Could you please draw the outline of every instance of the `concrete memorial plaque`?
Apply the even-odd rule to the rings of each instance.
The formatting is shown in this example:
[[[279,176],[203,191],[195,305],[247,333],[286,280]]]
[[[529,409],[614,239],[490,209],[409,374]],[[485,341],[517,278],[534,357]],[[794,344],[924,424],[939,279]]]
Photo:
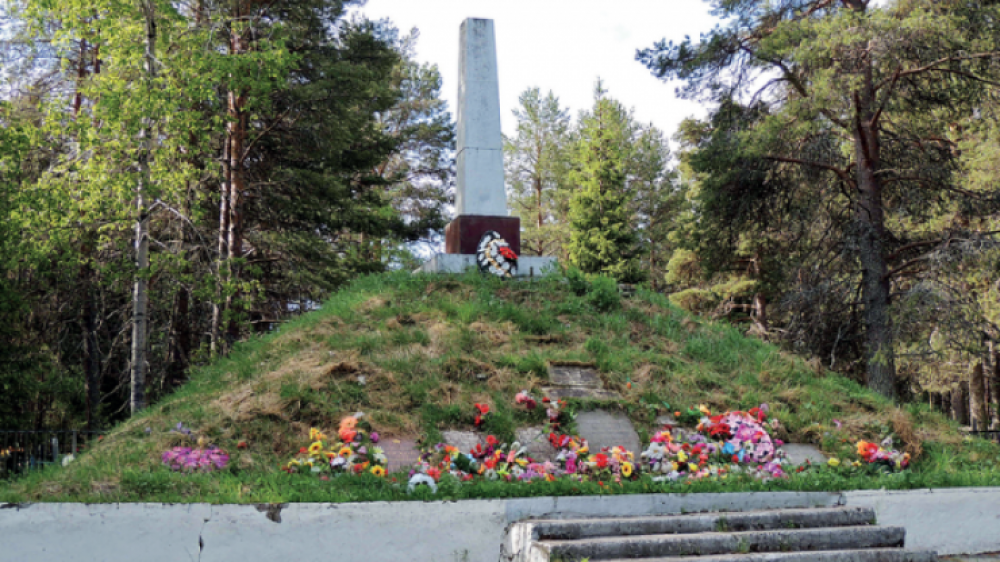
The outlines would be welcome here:
[[[479,433],[468,431],[447,430],[442,432],[443,440],[444,443],[457,447],[461,453],[468,453],[478,445],[483,443],[483,438]]]
[[[804,464],[808,461],[813,464],[825,464],[828,459],[816,446],[808,444],[798,444],[786,443],[781,448],[785,453],[787,459],[792,466],[799,466]]]
[[[607,412],[602,410],[595,410],[578,414],[576,420],[579,435],[588,441],[591,451],[596,452],[604,447],[623,446],[628,450],[637,453],[642,451],[638,435],[630,421],[624,414]]]
[[[573,386],[595,388],[600,388],[602,384],[599,374],[594,368],[585,366],[571,365],[551,364],[548,370],[550,379],[554,385],[563,386]]]
[[[567,399],[571,398],[580,399],[611,400],[615,400],[621,398],[618,394],[604,389],[585,387],[542,387],[544,395],[552,399]]]
[[[416,438],[412,437],[384,437],[378,445],[382,448],[385,453],[388,460],[388,468],[389,472],[404,470],[410,467],[419,460],[420,452],[418,447]]]
[[[541,462],[554,460],[557,453],[548,440],[548,434],[544,432],[543,428],[537,427],[530,427],[517,430],[515,434],[518,442],[527,449],[527,454],[533,459]]]
[[[541,388],[546,396],[553,399],[564,399],[568,398],[587,399],[612,400],[620,398],[619,394],[603,389],[599,373],[593,368],[583,365],[550,364],[548,370],[552,386]]]

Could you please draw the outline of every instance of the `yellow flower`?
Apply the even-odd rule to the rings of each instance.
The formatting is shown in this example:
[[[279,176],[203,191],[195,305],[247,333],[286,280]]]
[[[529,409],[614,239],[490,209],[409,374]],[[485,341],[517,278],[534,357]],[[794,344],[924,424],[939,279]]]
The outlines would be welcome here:
[[[626,462],[621,464],[621,474],[626,477],[630,477],[633,471],[633,467],[631,463]]]
[[[711,414],[709,409],[708,409],[706,405],[702,404],[700,404],[698,408],[699,411],[706,416],[710,416]]]
[[[309,439],[311,440],[318,441],[326,439],[326,436],[316,428],[311,428],[310,430]]]
[[[840,465],[841,464],[840,460],[835,457],[829,458],[827,464],[832,467],[836,467]]]
[[[677,458],[679,462],[686,462],[688,459],[688,455],[684,452],[686,451],[680,450],[682,451],[678,451]]]
[[[855,467],[859,467],[861,466],[861,462],[859,461],[855,461],[851,464]]]
[[[589,446],[586,445],[581,447],[577,450],[578,455],[583,455],[589,453]]]
[[[385,468],[376,465],[371,468],[370,472],[374,475],[378,477],[385,477],[386,473],[386,472]]]
[[[526,459],[522,458],[518,458],[516,461],[516,463],[522,467],[526,466],[528,463],[528,461]]]
[[[343,446],[339,451],[338,454],[341,456],[346,457],[350,456],[353,452],[351,448],[347,446]]]
[[[320,453],[323,449],[323,445],[321,441],[316,441],[311,444],[308,450],[310,455],[315,455]]]
[[[697,472],[698,468],[694,463],[689,463],[688,466],[688,470],[691,472]]]

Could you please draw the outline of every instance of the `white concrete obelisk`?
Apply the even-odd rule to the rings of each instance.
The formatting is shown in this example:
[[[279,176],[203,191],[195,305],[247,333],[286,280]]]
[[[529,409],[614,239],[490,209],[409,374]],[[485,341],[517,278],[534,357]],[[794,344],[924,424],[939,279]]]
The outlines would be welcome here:
[[[459,83],[457,117],[457,131],[456,164],[457,168],[456,217],[446,229],[446,252],[450,254],[473,254],[480,239],[487,231],[497,231],[511,246],[515,252],[520,252],[520,219],[508,215],[504,178],[504,167],[500,113],[497,53],[493,20],[469,18],[462,23],[460,30]]]
[[[460,67],[457,118],[457,178],[456,215],[507,216],[508,212],[505,192],[499,95],[499,86],[494,25],[492,20],[469,18],[462,23],[460,33]]]
[[[445,253],[435,255],[417,271],[427,273],[458,273],[477,266],[475,252],[485,232],[496,231],[516,254],[520,254],[520,218],[509,216],[505,190],[496,41],[493,20],[469,18],[464,21],[460,30],[460,67],[457,118],[456,164],[457,168],[456,217],[445,229]],[[517,276],[537,276],[557,265],[552,257],[523,256],[518,259]]]

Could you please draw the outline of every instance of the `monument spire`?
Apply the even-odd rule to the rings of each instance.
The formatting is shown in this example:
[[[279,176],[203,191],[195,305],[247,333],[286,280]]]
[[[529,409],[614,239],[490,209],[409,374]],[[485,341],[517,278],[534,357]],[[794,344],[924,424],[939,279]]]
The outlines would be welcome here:
[[[457,117],[456,192],[456,219],[446,227],[446,252],[450,254],[474,254],[481,238],[487,231],[496,231],[507,241],[516,253],[520,253],[520,222],[518,218],[508,216],[504,177],[502,139],[500,120],[499,85],[494,24],[492,20],[469,18],[460,27],[459,80]]]
[[[456,218],[445,228],[445,253],[432,256],[418,271],[428,273],[458,273],[477,266],[477,250],[482,240],[499,245],[507,244],[499,253],[507,258],[516,260],[516,266],[510,273],[517,276],[538,275],[557,266],[554,257],[520,256],[520,218],[509,216],[505,190],[498,79],[497,50],[493,20],[468,18],[462,24],[460,30],[460,67],[457,114],[456,193]],[[507,260],[497,258],[497,264],[504,267]]]
[[[456,215],[504,216],[508,215],[504,179],[498,73],[494,25],[492,20],[469,18],[462,23],[460,33],[460,73],[457,115],[457,184]]]

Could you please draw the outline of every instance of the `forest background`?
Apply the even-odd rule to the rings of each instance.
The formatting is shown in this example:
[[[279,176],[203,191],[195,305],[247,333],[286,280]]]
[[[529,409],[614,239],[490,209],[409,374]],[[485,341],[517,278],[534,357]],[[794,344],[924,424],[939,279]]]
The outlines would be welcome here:
[[[438,244],[452,197],[454,129],[435,66],[415,63],[416,35],[402,35],[388,22],[349,17],[350,1],[21,0],[5,4],[0,82],[0,428],[105,427],[182,385],[190,368],[227,353],[236,341],[273,330],[359,275],[418,265],[422,249]],[[697,40],[642,46],[636,58],[658,77],[681,80],[681,95],[706,102],[709,118],[683,122],[672,154],[664,132],[638,120],[597,81],[592,109],[571,117],[554,93],[531,87],[521,97],[516,132],[504,140],[510,207],[522,220],[522,253],[557,256],[567,267],[627,283],[646,283],[691,312],[727,320],[812,359],[818,371],[838,370],[899,401],[913,400],[985,373],[990,384],[978,389],[980,405],[991,391],[1000,403],[1000,286],[997,282],[1000,193],[1000,2],[901,0],[878,6],[865,0],[713,0],[720,26]]]

